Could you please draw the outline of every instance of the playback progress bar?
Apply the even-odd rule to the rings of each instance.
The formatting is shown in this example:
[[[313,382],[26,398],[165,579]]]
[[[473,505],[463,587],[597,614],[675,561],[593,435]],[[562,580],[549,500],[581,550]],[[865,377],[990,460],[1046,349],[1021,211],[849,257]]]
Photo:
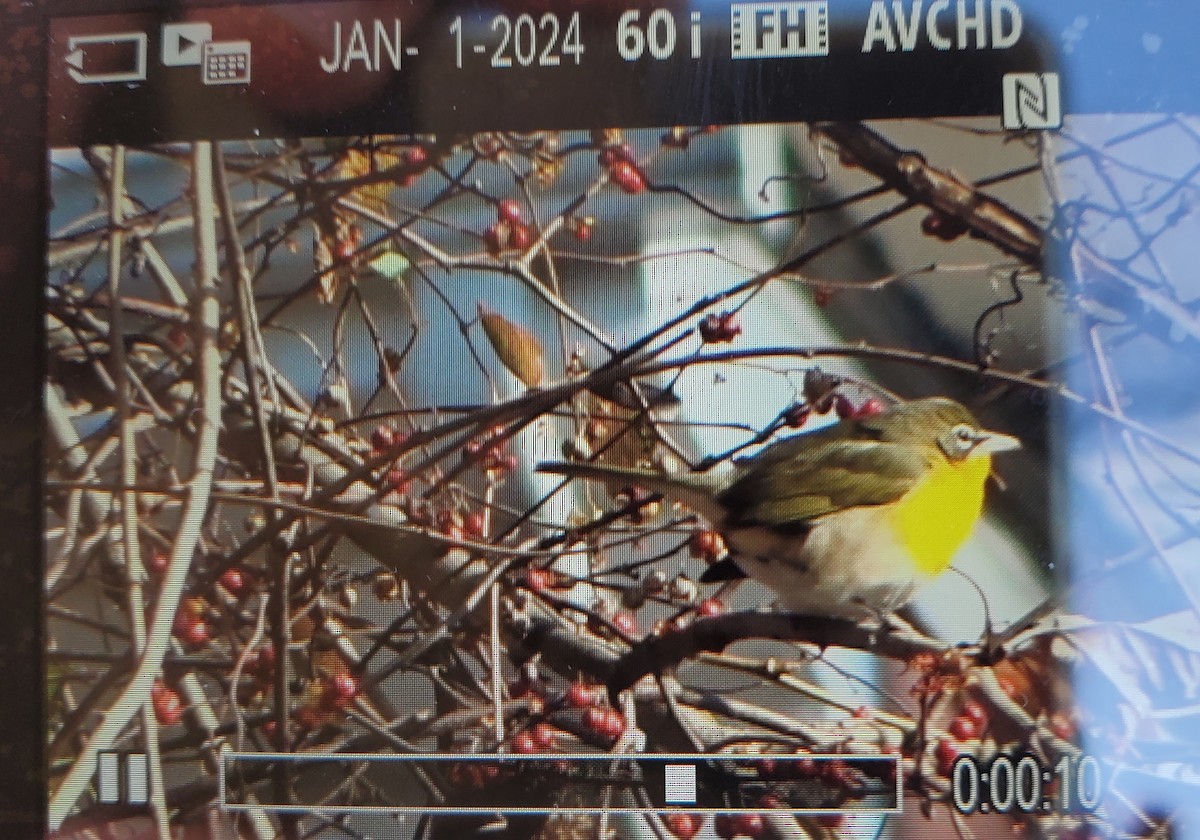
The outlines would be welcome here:
[[[225,752],[219,767],[219,803],[224,810],[336,814],[493,814],[532,815],[595,814],[603,801],[605,811],[612,814],[695,813],[893,814],[901,812],[901,779],[896,756],[757,754],[476,754],[444,753],[385,754]],[[367,779],[384,800],[406,804],[332,804],[328,802],[272,802],[275,774],[284,763],[297,782],[295,790],[328,790],[352,776]]]

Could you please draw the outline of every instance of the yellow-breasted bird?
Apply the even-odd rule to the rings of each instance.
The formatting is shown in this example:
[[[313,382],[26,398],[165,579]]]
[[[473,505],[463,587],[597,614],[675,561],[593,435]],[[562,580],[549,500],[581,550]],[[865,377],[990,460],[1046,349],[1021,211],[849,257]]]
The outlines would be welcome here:
[[[921,583],[944,572],[981,515],[992,454],[1019,448],[1018,439],[985,429],[963,405],[944,397],[898,403],[872,416],[844,420],[830,426],[782,439],[752,456],[735,461],[727,474],[666,474],[587,463],[550,462],[539,465],[540,471],[605,481],[617,485],[638,485],[688,505],[722,533],[731,555],[712,566],[701,576],[704,583],[750,576],[776,592],[783,608],[806,614],[859,619],[882,615],[903,606]]]

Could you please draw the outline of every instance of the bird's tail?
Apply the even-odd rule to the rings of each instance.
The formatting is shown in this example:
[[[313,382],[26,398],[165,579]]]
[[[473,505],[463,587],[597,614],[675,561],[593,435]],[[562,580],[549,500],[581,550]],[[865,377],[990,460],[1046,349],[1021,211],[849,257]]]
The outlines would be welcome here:
[[[582,462],[542,462],[536,468],[540,472],[601,481],[613,486],[620,487],[635,485],[683,503],[716,525],[722,518],[721,508],[715,498],[722,488],[722,482],[714,476],[690,474],[675,475],[641,469]]]

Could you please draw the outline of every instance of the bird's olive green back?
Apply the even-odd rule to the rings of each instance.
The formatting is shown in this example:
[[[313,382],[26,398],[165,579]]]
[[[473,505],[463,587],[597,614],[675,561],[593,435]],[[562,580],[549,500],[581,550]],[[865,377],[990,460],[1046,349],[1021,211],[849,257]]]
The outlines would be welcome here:
[[[729,523],[742,526],[760,524],[775,527],[801,527],[813,519],[851,507],[881,505],[896,501],[920,482],[943,455],[937,444],[938,436],[959,423],[977,425],[972,415],[959,404],[947,399],[926,399],[898,405],[870,418],[848,420],[823,429],[782,440],[739,464],[740,471],[718,500],[729,512]]]

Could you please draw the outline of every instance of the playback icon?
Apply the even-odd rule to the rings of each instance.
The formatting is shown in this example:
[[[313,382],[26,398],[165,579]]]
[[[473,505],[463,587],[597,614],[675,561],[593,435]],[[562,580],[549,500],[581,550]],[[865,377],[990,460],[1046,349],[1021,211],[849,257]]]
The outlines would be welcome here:
[[[211,25],[205,22],[167,23],[162,28],[161,58],[163,65],[170,67],[196,66],[201,68],[201,82],[206,85],[248,84],[251,79],[251,44],[248,40],[225,41],[215,42]]]

